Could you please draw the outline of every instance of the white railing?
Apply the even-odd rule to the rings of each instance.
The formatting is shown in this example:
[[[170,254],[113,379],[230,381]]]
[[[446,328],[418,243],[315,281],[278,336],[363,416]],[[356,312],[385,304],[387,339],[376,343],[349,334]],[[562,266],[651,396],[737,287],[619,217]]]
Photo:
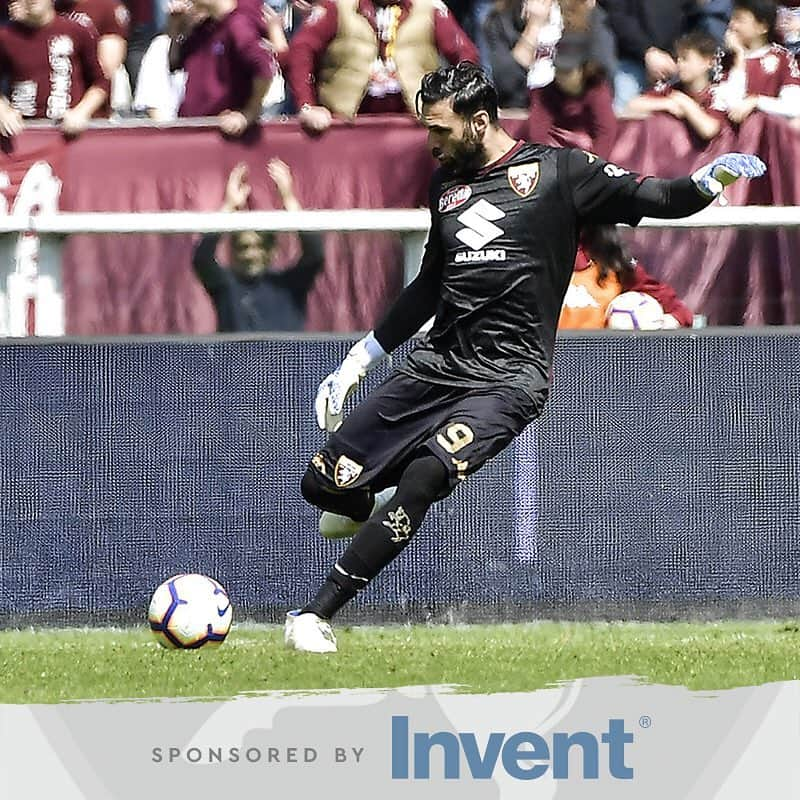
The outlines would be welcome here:
[[[220,212],[99,212],[81,213],[67,212],[31,215],[13,214],[0,218],[0,233],[68,234],[155,233],[167,234],[229,232],[249,230],[343,232],[370,232],[426,233],[429,222],[428,210],[422,209],[386,209],[374,210],[352,209],[346,210],[264,211]],[[639,228],[703,228],[724,227],[749,228],[800,227],[800,206],[761,206],[727,207],[712,206],[688,218],[665,219],[643,218]]]
[[[342,232],[393,232],[402,235],[405,249],[405,278],[408,283],[416,273],[429,223],[429,212],[423,209],[341,210],[218,212],[170,212],[108,213],[43,212],[33,215],[18,210],[0,217],[0,335],[21,336],[31,333],[56,336],[64,333],[64,315],[61,270],[61,256],[64,237],[70,234],[182,234],[228,232],[247,230]],[[669,220],[645,218],[639,227],[693,229],[723,227],[748,228],[800,227],[800,206],[778,207],[769,206],[721,207],[715,205],[689,218]]]

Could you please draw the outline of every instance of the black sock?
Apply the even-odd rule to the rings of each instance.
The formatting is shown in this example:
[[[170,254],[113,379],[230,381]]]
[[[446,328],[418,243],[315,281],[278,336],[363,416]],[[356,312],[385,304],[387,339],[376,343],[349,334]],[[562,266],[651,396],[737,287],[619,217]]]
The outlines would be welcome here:
[[[366,587],[369,579],[362,574],[367,571],[365,564],[359,567],[359,560],[357,555],[349,552],[352,548],[352,543],[335,565],[314,598],[303,608],[301,613],[312,612],[323,618],[329,619],[340,609],[355,597],[358,590]],[[342,565],[342,561],[355,570],[349,573]]]
[[[449,483],[447,470],[439,459],[431,454],[414,460],[403,473],[395,496],[385,507],[367,521],[338,560],[315,597],[303,610],[328,619],[347,603],[404,550],[420,526],[429,507],[447,491]]]

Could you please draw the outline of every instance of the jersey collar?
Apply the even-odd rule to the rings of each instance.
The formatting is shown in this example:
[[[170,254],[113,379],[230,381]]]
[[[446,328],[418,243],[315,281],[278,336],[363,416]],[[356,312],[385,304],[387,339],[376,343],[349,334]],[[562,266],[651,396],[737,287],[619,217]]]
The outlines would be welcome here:
[[[517,140],[517,141],[512,148],[499,158],[480,169],[477,174],[479,176],[483,176],[489,171],[501,165],[510,159],[524,146],[525,142],[522,140]]]

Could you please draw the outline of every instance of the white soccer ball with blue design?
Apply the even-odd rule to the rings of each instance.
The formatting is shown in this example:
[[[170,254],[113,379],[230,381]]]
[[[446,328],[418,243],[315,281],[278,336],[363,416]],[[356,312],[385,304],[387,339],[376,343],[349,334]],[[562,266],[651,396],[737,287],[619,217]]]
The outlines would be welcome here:
[[[153,594],[148,611],[148,619],[150,627],[160,644],[168,649],[193,649],[218,646],[225,640],[232,623],[232,606],[226,591],[216,580],[202,574],[180,574],[170,578],[160,585]]]
[[[620,294],[609,303],[606,313],[606,323],[608,328],[619,330],[659,330],[663,328],[665,320],[664,311],[660,303],[652,296],[641,292],[631,291]]]

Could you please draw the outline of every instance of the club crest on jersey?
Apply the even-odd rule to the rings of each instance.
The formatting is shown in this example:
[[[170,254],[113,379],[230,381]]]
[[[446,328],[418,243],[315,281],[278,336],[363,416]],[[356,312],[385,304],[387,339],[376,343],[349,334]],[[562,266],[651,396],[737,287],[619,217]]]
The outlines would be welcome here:
[[[363,466],[354,461],[345,455],[341,455],[337,461],[334,470],[334,480],[337,487],[343,488],[351,484],[359,477],[363,470]]]
[[[455,209],[467,202],[471,196],[472,190],[470,186],[464,185],[459,185],[449,189],[440,197],[439,202],[438,209],[440,213],[445,213]]]
[[[534,190],[538,184],[539,176],[539,163],[517,165],[509,167],[507,172],[509,184],[516,194],[523,198],[528,197]]]

